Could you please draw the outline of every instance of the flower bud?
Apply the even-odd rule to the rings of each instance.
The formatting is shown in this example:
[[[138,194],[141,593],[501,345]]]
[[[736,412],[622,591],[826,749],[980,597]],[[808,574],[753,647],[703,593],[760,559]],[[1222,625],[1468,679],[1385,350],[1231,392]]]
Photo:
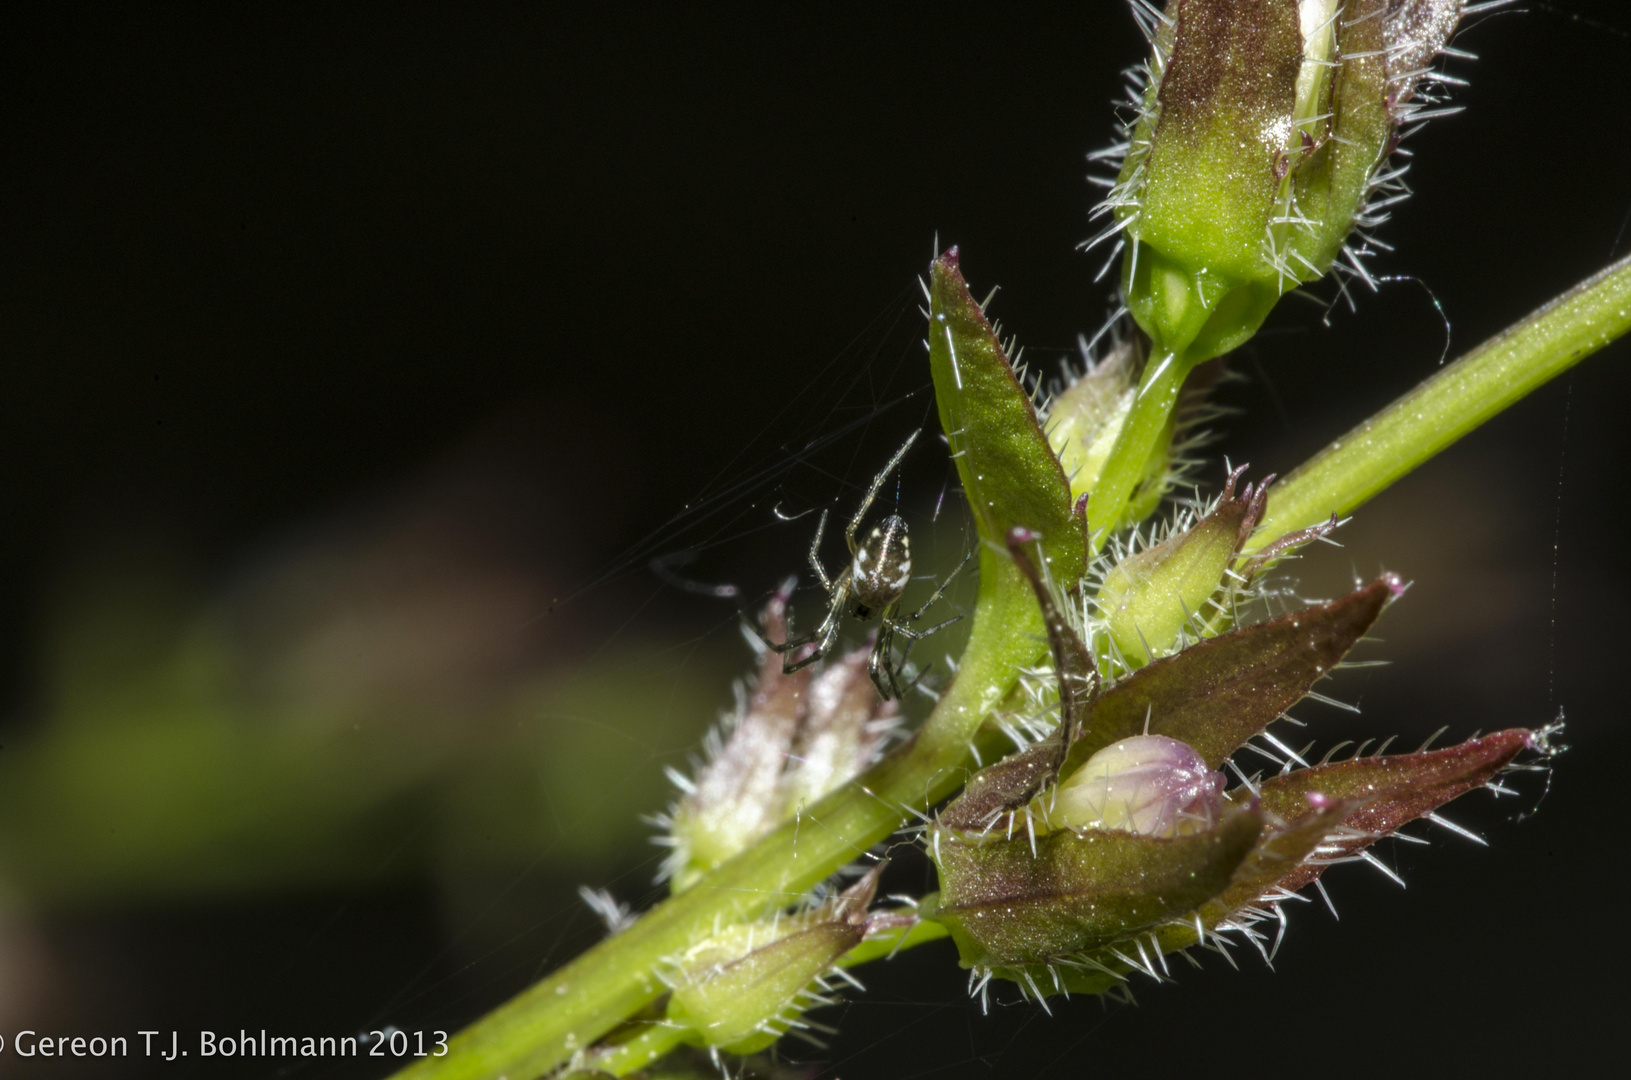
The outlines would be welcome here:
[[[780,655],[762,648],[757,684],[745,701],[739,699],[735,713],[723,722],[728,734],[721,743],[712,735],[715,750],[694,781],[685,782],[686,793],[671,813],[673,855],[666,870],[678,893],[780,822],[779,786],[787,755],[806,704],[806,690],[812,674],[809,668],[785,675]],[[771,635],[785,634],[787,604],[791,594],[790,583],[772,596],[763,614],[763,626]]]
[[[1251,336],[1283,293],[1322,276],[1342,252],[1352,230],[1381,220],[1366,204],[1387,179],[1380,175],[1401,121],[1424,118],[1410,103],[1418,83],[1459,22],[1464,0],[1171,0],[1152,28],[1153,55],[1138,118],[1131,126],[1121,173],[1099,213],[1113,212],[1129,246],[1123,278],[1129,308],[1161,353],[1183,356],[1191,363],[1229,351]]]
[[[1045,813],[1049,826],[1117,830],[1146,836],[1169,837],[1188,835],[1214,827],[1222,811],[1225,775],[1209,769],[1204,759],[1189,745],[1167,736],[1145,735],[1124,739],[1097,752],[1055,789]]]
[[[1046,425],[1047,435],[1069,481],[1073,500],[1093,490],[1137,397],[1137,376],[1141,363],[1142,342],[1135,333],[1116,343],[1102,359],[1092,364],[1084,375],[1054,397],[1047,408]]]
[[[1062,828],[1040,835],[963,836],[944,829],[935,835],[930,849],[939,873],[941,891],[923,904],[921,914],[946,926],[957,944],[965,966],[990,968],[1041,963],[1134,938],[1155,926],[1186,915],[1226,890],[1234,871],[1255,845],[1263,823],[1255,805],[1221,805],[1215,826],[1165,838],[1117,829]]]
[[[822,993],[826,988],[821,979],[841,957],[866,937],[866,913],[884,864],[880,864],[840,896],[809,913],[728,927],[688,951],[677,963],[679,974],[670,978],[673,989],[667,1009],[668,1020],[689,1028],[689,1042],[740,1054],[754,1053],[771,1045],[810,1007],[832,1003]]]
[[[1208,627],[1222,627],[1230,614],[1217,598],[1228,593],[1227,569],[1261,519],[1268,485],[1248,486],[1237,496],[1235,489],[1243,467],[1229,476],[1224,492],[1210,512],[1191,527],[1122,560],[1107,573],[1095,600],[1116,648],[1128,666],[1135,669],[1172,650],[1187,627],[1200,637]]]
[[[693,1030],[699,1043],[746,1055],[766,1048],[785,1032],[787,1022],[812,1005],[826,1003],[810,985],[865,936],[861,927],[826,920],[799,928],[788,919],[779,927],[756,924],[733,927],[712,938],[684,958],[685,975],[673,991],[668,1008],[668,1018]]]
[[[1087,949],[1111,947],[1191,911],[1221,893],[1254,844],[1263,824],[1255,802],[1225,805],[1221,775],[1210,773],[1200,755],[1173,738],[1132,737],[1105,749],[1066,775],[1066,788],[1080,776],[1080,786],[1067,792],[1054,784],[1072,749],[1093,738],[1093,718],[1100,692],[1096,665],[1025,549],[1035,535],[1018,528],[1007,538],[1015,566],[1030,583],[1043,611],[1054,661],[1061,720],[1053,735],[979,771],[929,831],[929,850],[939,873],[941,892],[925,901],[920,914],[945,926],[957,944],[964,966],[994,970],[1044,963]]]
[[[780,821],[785,819],[856,776],[873,759],[881,742],[898,725],[898,700],[882,701],[868,673],[869,648],[850,651],[822,668],[809,683],[805,698],[805,709],[796,728],[779,787]]]
[[[1048,440],[1069,481],[1072,502],[1094,492],[1138,401],[1140,380],[1145,368],[1149,340],[1128,321],[1123,335],[1096,360],[1083,344],[1086,371],[1054,396],[1045,405],[1044,422]],[[1225,376],[1224,362],[1220,360],[1191,372],[1147,455],[1120,520],[1105,527],[1115,529],[1144,520],[1159,509],[1163,496],[1199,462],[1190,453],[1211,438],[1205,425],[1223,412],[1208,402],[1212,390]]]
[[[657,821],[670,831],[658,841],[673,849],[663,869],[678,893],[807,805],[851,779],[869,764],[895,724],[899,705],[880,700],[867,673],[868,649],[856,650],[831,663],[784,674],[782,657],[750,636],[761,655],[757,682],[723,723],[726,736],[710,735],[711,754],[693,781],[670,773],[686,793],[669,813]],[[770,598],[761,620],[764,631],[774,638],[784,637],[791,581]]]

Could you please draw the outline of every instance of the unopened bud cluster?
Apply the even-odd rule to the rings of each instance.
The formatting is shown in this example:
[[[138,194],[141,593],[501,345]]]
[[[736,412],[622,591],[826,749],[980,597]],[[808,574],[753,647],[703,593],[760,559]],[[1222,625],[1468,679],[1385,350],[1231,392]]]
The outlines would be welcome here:
[[[1337,664],[1404,587],[1390,575],[1335,601],[1232,630],[1223,618],[1171,656],[1146,646],[1142,661],[1115,682],[1103,682],[1080,629],[1026,552],[1037,534],[1015,528],[1008,543],[1044,614],[1057,676],[1058,728],[975,775],[929,830],[928,847],[939,871],[941,891],[924,901],[923,915],[947,928],[980,988],[997,976],[1038,998],[1060,992],[1115,992],[1135,970],[1157,977],[1161,956],[1238,931],[1254,941],[1254,924],[1278,917],[1278,903],[1337,861],[1358,857],[1374,841],[1499,774],[1526,748],[1546,752],[1543,735],[1511,730],[1434,753],[1362,758],[1291,770],[1292,752],[1281,774],[1226,791],[1223,762],[1256,737],[1278,746],[1263,730]],[[1136,629],[1175,635],[1185,598],[1205,600],[1227,575],[1248,576],[1256,569],[1238,551],[1261,515],[1263,487],[1235,496],[1236,472],[1223,499],[1191,529],[1126,560],[1105,577],[1099,599]],[[1325,534],[1326,526],[1293,537],[1300,544]]]
[[[693,780],[675,772],[669,775],[685,794],[659,822],[668,832],[658,840],[672,849],[664,870],[677,893],[809,804],[853,777],[872,761],[897,722],[898,702],[880,700],[867,671],[868,649],[855,650],[833,662],[785,673],[782,656],[766,648],[758,635],[747,638],[760,654],[758,677],[752,689],[739,689],[737,708],[709,738],[709,756]],[[773,596],[764,611],[763,626],[772,635],[784,635],[791,581]]]

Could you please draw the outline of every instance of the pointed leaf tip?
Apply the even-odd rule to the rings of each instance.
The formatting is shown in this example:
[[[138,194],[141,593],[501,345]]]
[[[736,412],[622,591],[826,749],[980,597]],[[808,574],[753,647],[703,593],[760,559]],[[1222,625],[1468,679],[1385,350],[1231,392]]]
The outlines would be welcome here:
[[[960,273],[959,249],[952,247],[937,258],[931,267],[929,345],[931,371],[943,427],[981,538],[1001,550],[1010,529],[1021,526],[1043,535],[1043,556],[1054,579],[1074,583],[1083,574],[1086,542],[1073,515],[1069,483],[1044,434],[1029,395],[1021,385],[991,325]]]
[[[1363,757],[1292,772],[1264,781],[1260,795],[1265,811],[1293,825],[1330,805],[1343,805],[1343,835],[1325,839],[1320,864],[1302,865],[1278,883],[1290,892],[1319,878],[1326,862],[1358,854],[1377,840],[1495,778],[1524,750],[1546,751],[1544,735],[1524,729],[1509,729],[1436,751],[1400,755]]]

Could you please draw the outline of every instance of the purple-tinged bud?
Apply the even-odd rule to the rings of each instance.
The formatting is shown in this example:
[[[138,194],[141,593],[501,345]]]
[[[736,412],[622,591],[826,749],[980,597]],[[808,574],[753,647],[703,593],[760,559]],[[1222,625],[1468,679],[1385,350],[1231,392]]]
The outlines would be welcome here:
[[[899,701],[881,701],[868,672],[869,648],[856,649],[827,664],[808,684],[804,708],[782,777],[779,793],[782,820],[850,780],[873,760],[883,740],[899,725]]]
[[[872,762],[880,746],[897,722],[898,703],[881,701],[867,673],[868,649],[855,650],[832,662],[785,674],[782,657],[753,638],[761,652],[757,682],[722,724],[723,736],[710,735],[710,755],[693,780],[670,774],[686,792],[666,817],[657,820],[670,830],[660,841],[673,849],[663,868],[678,893],[807,805],[846,782]],[[784,637],[791,582],[772,596],[763,614],[762,627],[773,637]]]
[[[1154,837],[1175,837],[1212,829],[1222,812],[1226,779],[1222,773],[1211,770],[1195,750],[1179,740],[1159,735],[1141,735],[1121,740],[1097,752],[1044,799],[1049,826],[1116,830]]]
[[[727,733],[670,814],[674,853],[665,869],[677,893],[779,823],[781,776],[806,703],[806,691],[812,675],[810,669],[784,674],[781,656],[766,649],[761,653],[757,685],[724,723]],[[771,598],[764,611],[763,624],[770,634],[784,634],[790,589],[786,585]]]

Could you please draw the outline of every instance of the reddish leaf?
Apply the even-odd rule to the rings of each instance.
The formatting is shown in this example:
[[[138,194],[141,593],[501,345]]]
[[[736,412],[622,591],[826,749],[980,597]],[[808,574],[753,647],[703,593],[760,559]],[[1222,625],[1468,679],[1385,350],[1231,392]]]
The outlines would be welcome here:
[[[1389,601],[1403,591],[1397,577],[1388,575],[1337,600],[1223,634],[1156,661],[1104,690],[1062,770],[1066,776],[1101,747],[1142,732],[1161,734],[1189,743],[1216,769],[1237,748],[1303,697],[1314,683],[1328,673],[1371,626]]]
[[[1523,729],[1510,729],[1437,751],[1403,755],[1366,757],[1297,771],[1267,780],[1260,789],[1264,811],[1294,822],[1315,813],[1315,803],[1329,800],[1358,807],[1345,814],[1340,825],[1364,835],[1334,839],[1322,853],[1323,858],[1339,859],[1356,854],[1376,841],[1461,795],[1487,783],[1525,749],[1538,746],[1534,733]],[[1303,865],[1278,882],[1286,890],[1294,890],[1317,879],[1325,865]]]

